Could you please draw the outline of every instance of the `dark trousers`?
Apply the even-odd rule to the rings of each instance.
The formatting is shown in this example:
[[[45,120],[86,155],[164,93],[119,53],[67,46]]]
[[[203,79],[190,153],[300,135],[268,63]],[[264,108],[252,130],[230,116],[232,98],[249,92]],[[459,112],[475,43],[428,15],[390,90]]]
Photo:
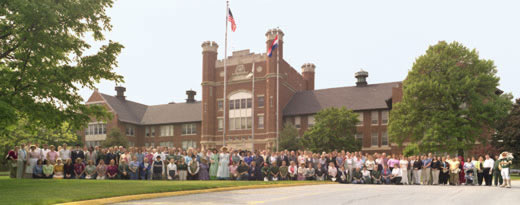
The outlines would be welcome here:
[[[487,186],[491,186],[492,185],[491,181],[492,183],[492,175],[490,173],[490,168],[484,168],[483,171],[484,171],[483,176],[485,181],[485,185]]]
[[[501,174],[501,171],[497,169],[498,170],[493,170],[494,185],[496,186],[501,185],[502,185],[503,181]]]
[[[477,174],[478,184],[481,185],[482,185],[484,174],[479,172]]]
[[[441,170],[441,173],[439,175],[439,184],[447,184],[448,182],[449,176],[449,172],[443,173]]]
[[[394,184],[400,184],[400,183],[402,179],[401,177],[395,177],[391,179],[391,182]]]

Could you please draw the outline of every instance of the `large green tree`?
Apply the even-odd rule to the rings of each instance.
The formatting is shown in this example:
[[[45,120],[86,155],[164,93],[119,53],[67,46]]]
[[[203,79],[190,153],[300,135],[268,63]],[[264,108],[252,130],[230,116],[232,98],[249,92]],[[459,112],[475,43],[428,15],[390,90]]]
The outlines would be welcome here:
[[[358,122],[358,114],[344,107],[340,108],[335,108],[333,107],[322,110],[315,115],[315,125],[306,132],[305,133],[302,140],[305,148],[315,152],[338,150],[358,151],[361,147],[361,142],[355,139],[356,125]]]
[[[104,147],[121,146],[127,147],[128,145],[128,141],[127,137],[123,136],[122,132],[117,128],[112,128],[109,132],[106,139],[103,143],[103,145]]]
[[[110,41],[106,42],[103,32],[111,30],[110,18],[106,14],[106,9],[113,6],[113,0],[1,0],[0,5],[0,138],[17,128],[19,120],[23,119],[32,124],[37,124],[43,128],[55,129],[61,127],[65,121],[74,129],[82,127],[90,120],[89,116],[104,117],[109,115],[99,106],[86,106],[78,92],[82,88],[95,89],[94,85],[101,80],[123,82],[123,77],[117,74],[112,69],[117,66],[116,58],[123,48],[121,44]],[[94,49],[85,41],[85,36],[92,36],[95,41],[105,42],[99,49]],[[93,54],[87,55],[86,51]]]
[[[516,103],[514,104],[513,108],[507,117],[503,120],[498,123],[497,130],[496,134],[493,137],[492,144],[496,147],[501,151],[505,151],[512,152],[516,159],[520,159],[520,98],[516,99]],[[519,160],[514,160],[518,162]]]
[[[442,41],[437,44],[429,47],[424,55],[417,58],[403,83],[403,100],[392,107],[389,131],[392,141],[402,145],[404,141],[412,142],[411,146],[418,146],[421,152],[437,151],[456,152],[462,156],[464,150],[471,149],[476,142],[486,143],[485,135],[494,127],[495,123],[506,115],[511,105],[511,95],[502,95],[497,90],[499,79],[496,75],[496,68],[493,61],[479,58],[477,50],[471,50],[456,42],[449,43]]]
[[[301,142],[301,138],[299,136],[297,128],[291,123],[287,121],[284,126],[280,133],[280,137],[279,148],[282,150],[296,150],[303,149],[303,146]]]

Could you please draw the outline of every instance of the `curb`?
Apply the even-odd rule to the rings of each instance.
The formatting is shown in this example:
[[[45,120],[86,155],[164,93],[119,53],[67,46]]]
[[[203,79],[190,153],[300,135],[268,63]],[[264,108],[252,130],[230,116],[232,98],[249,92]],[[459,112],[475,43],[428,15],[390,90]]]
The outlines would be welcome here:
[[[193,194],[207,193],[214,192],[228,191],[248,189],[272,188],[297,186],[314,185],[329,184],[331,183],[309,183],[287,184],[276,184],[254,185],[243,186],[227,187],[193,190],[180,191],[168,192],[154,193],[131,195],[121,196],[105,198],[88,200],[71,202],[63,203],[59,203],[62,205],[90,205],[105,204],[118,203],[127,201],[140,200],[154,198],[166,197],[186,195]]]

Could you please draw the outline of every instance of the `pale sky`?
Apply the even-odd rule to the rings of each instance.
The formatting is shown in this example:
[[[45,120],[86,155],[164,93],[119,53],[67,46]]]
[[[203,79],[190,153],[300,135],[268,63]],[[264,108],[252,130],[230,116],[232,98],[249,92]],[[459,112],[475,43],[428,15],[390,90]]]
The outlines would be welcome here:
[[[369,72],[368,83],[403,81],[416,58],[425,53],[427,47],[441,41],[459,41],[469,48],[478,50],[481,58],[494,60],[500,79],[500,89],[513,94],[516,98],[520,97],[519,81],[520,71],[520,1],[440,0],[431,1],[411,0],[361,0],[319,0],[230,0],[230,6],[237,23],[237,31],[229,35],[228,54],[237,50],[249,49],[257,54],[265,52],[265,33],[268,29],[278,27],[284,31],[284,58],[299,71],[302,64],[309,62],[316,64],[316,89],[355,85],[354,73],[362,69]],[[116,0],[115,6],[107,11],[112,20],[113,30],[105,35],[108,39],[122,43],[125,47],[118,59],[119,65],[115,72],[124,75],[127,99],[150,105],[163,104],[173,101],[184,102],[186,89],[197,90],[196,100],[201,100],[202,57],[200,44],[208,39],[219,43],[219,59],[224,57],[225,0]],[[102,93],[115,95],[114,82],[101,82],[97,86]],[[93,90],[83,89],[80,94],[86,101]],[[95,42],[94,49],[101,44]]]

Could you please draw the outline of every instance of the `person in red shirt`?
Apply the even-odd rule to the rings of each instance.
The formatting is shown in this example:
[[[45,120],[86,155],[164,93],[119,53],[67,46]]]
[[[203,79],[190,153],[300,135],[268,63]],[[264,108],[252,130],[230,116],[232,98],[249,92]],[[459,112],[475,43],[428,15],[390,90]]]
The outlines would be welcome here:
[[[19,150],[18,146],[15,146],[14,150],[10,150],[7,155],[6,158],[8,162],[10,173],[10,177],[12,178],[16,178],[17,167],[18,151]]]

